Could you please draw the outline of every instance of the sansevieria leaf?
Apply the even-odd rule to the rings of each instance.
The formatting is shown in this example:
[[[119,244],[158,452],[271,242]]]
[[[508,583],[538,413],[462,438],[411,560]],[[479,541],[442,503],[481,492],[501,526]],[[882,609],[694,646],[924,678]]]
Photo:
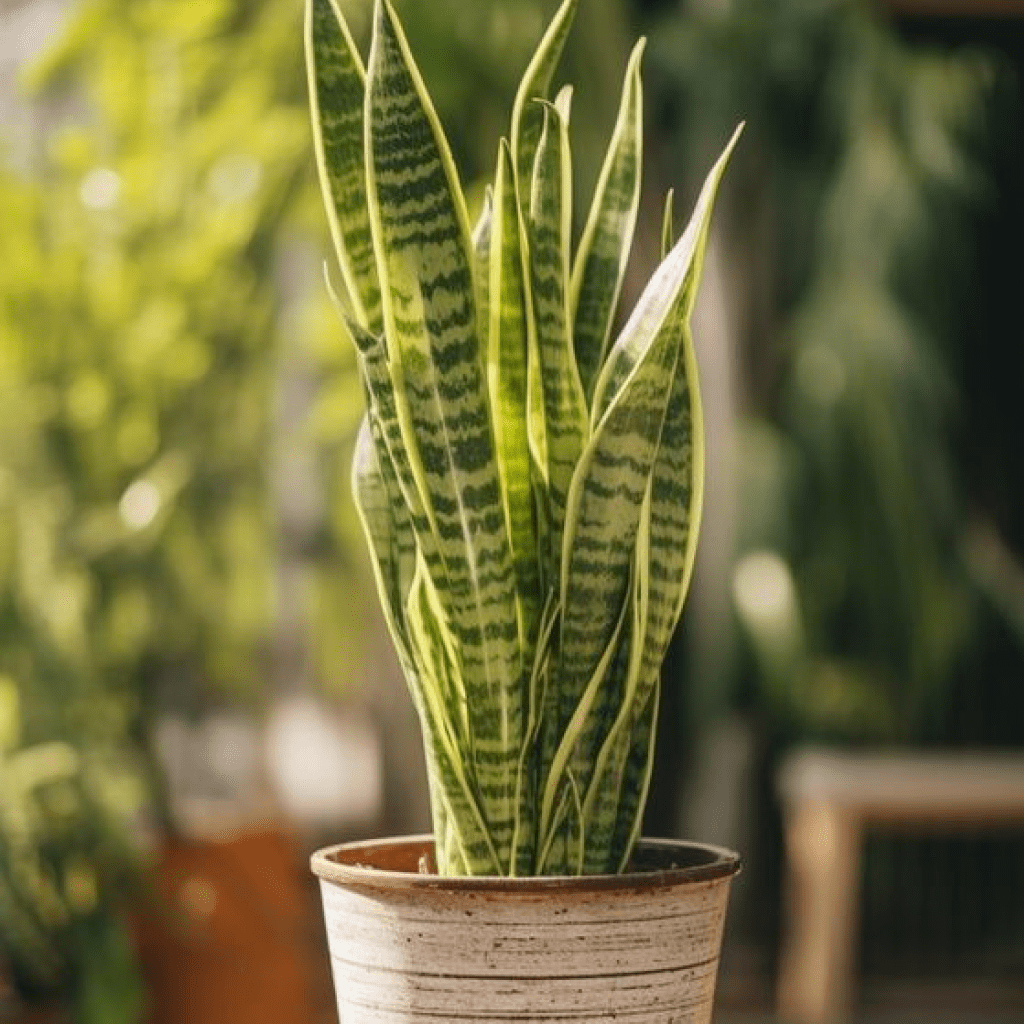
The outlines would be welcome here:
[[[377,334],[382,329],[379,287],[369,221],[365,183],[363,105],[365,71],[346,24],[333,0],[307,0],[305,29],[306,35],[306,55],[316,160],[329,224],[350,304],[359,323]]]
[[[497,460],[516,577],[517,609],[521,655],[528,668],[541,607],[541,588],[528,431],[528,351],[533,324],[524,264],[525,235],[516,189],[510,146],[503,140],[500,146],[495,179],[489,237],[489,266],[488,382],[494,426]]]
[[[487,825],[502,863],[508,860],[515,815],[515,767],[525,712],[520,676],[514,577],[481,358],[471,242],[461,189],[444,135],[389,3],[384,0],[377,7],[366,88],[366,128],[367,186],[391,367],[403,382],[406,407],[413,434],[410,456],[421,468],[445,566],[445,589],[437,594],[451,618],[458,646],[456,667],[465,685],[472,746],[467,752]]]
[[[535,156],[529,219],[529,236],[532,291],[543,405],[550,540],[553,560],[559,557],[567,496],[572,476],[587,437],[588,425],[587,408],[573,353],[569,304],[569,257],[572,199],[568,130],[569,92],[564,90],[556,104],[543,103],[545,120]]]
[[[590,680],[602,662],[613,663],[616,625],[630,596],[629,582],[641,523],[641,514],[657,452],[682,335],[682,324],[669,314],[676,311],[668,303],[660,320],[642,318],[639,322],[648,328],[637,341],[639,354],[631,372],[598,424],[577,466],[569,496],[561,569],[562,611],[559,658],[559,728],[569,724]],[[617,709],[607,706],[578,724],[578,734],[570,738],[586,759],[598,740],[594,734]],[[615,705],[618,695],[613,684],[601,690],[605,703]],[[670,281],[661,281],[662,287],[671,288]]]
[[[706,182],[689,228],[653,277],[611,353],[595,392],[593,435],[580,460],[570,494],[562,563],[562,621],[560,655],[560,723],[579,723],[570,739],[578,746],[577,776],[586,771],[606,714],[590,714],[581,721],[574,713],[596,668],[608,659],[623,604],[632,596],[627,586],[632,559],[641,556],[645,567],[639,590],[645,605],[634,629],[626,696],[610,733],[612,770],[617,778],[629,750],[629,728],[645,707],[678,613],[674,600],[693,563],[686,532],[695,509],[699,515],[701,483],[692,473],[703,461],[692,450],[702,440],[687,429],[694,424],[693,406],[700,404],[695,388],[685,379],[677,389],[677,366],[687,369],[688,323],[698,278],[709,213],[719,180],[736,140],[735,136]],[[660,480],[658,511],[654,511],[654,489],[659,476],[658,463],[675,471],[676,494],[669,494]],[[621,681],[611,674],[604,692],[609,706],[620,699]],[[676,426],[672,448],[661,451],[665,424]],[[686,500],[676,509],[665,508],[673,498]],[[602,819],[596,826],[611,830],[615,822]],[[681,545],[676,552],[666,549],[675,540]]]
[[[530,198],[530,181],[536,149],[543,125],[543,113],[537,101],[548,98],[552,79],[571,27],[579,0],[563,0],[544,35],[521,81],[513,106],[511,124],[511,146],[520,200],[524,207],[528,206]]]
[[[579,373],[588,401],[608,347],[612,324],[635,228],[640,196],[642,153],[642,93],[640,67],[645,41],[641,40],[635,47],[627,68],[620,109],[573,267],[571,286],[574,344]]]
[[[371,426],[371,417],[369,413],[363,420],[357,437],[352,468],[352,488],[356,506],[366,535],[385,618],[395,643],[397,655],[423,730],[425,756],[431,776],[453,779],[451,769],[442,770],[456,755],[455,745],[443,735],[436,710],[428,707],[429,697],[414,664],[405,606],[415,577],[415,543],[393,480],[388,482],[388,473],[379,460],[380,441]],[[460,851],[465,843],[455,831],[455,823],[444,800],[432,801],[433,826],[442,846]]]

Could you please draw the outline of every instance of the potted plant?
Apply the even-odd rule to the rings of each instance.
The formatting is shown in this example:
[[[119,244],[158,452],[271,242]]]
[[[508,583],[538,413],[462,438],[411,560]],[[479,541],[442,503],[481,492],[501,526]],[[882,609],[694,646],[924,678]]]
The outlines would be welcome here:
[[[431,790],[434,837],[340,846],[313,856],[321,882],[341,1019],[447,1019],[455,1006],[498,1020],[540,1014],[590,1019],[630,1012],[645,1020],[709,1020],[728,885],[739,864],[735,854],[699,845],[637,840],[650,775],[661,663],[688,589],[701,506],[704,441],[689,325],[714,198],[735,137],[709,174],[686,232],[673,241],[671,193],[666,203],[661,263],[617,338],[612,339],[613,318],[637,215],[642,145],[641,41],[628,64],[618,118],[576,253],[571,256],[570,88],[548,100],[549,86],[577,4],[564,0],[524,75],[482,212],[472,231],[461,186],[442,130],[389,0],[377,0],[367,69],[333,0],[308,0],[307,51],[316,154],[341,277],[332,287],[342,322],[356,346],[368,406],[353,461],[353,488],[370,549],[385,616],[421,721]]]

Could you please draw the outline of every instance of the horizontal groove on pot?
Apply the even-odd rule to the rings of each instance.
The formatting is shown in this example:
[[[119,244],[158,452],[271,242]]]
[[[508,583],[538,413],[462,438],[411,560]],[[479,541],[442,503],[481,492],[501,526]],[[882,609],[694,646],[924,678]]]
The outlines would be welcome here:
[[[386,844],[364,844],[354,856],[349,845],[343,855],[361,864],[352,882],[323,863],[335,850],[313,856],[321,884],[331,960],[341,1024],[429,1024],[434,1020],[584,1022],[624,1019],[641,1024],[707,1024],[710,1020],[728,891],[739,860],[730,852],[687,844],[645,843],[643,851],[673,866],[626,876],[573,879],[447,879],[372,868],[377,863],[409,868],[416,864],[426,841],[420,838]]]

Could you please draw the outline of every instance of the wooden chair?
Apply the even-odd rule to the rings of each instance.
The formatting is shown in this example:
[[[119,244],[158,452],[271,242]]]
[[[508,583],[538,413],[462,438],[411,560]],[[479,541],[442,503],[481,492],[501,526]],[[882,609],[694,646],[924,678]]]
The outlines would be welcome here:
[[[864,829],[889,825],[975,829],[998,824],[1024,823],[1024,754],[938,753],[847,753],[807,748],[790,756],[780,767],[776,785],[783,805],[786,858],[786,924],[780,968],[777,1005],[783,1019],[804,1024],[842,1020],[849,1012],[853,987],[860,890],[860,859]]]

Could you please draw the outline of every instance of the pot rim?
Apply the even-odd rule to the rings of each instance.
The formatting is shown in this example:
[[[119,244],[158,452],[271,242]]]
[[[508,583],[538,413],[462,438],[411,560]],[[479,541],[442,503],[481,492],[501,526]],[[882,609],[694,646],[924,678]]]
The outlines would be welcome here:
[[[741,869],[741,855],[731,850],[711,844],[669,839],[640,839],[637,845],[637,852],[669,863],[666,867],[644,868],[620,874],[600,874],[577,876],[444,876],[385,866],[390,862],[415,864],[422,855],[433,851],[433,836],[415,835],[344,843],[323,848],[312,854],[310,864],[313,873],[322,880],[350,888],[423,891],[430,890],[501,892],[527,895],[551,892],[573,893],[666,887],[715,881],[735,876]],[[696,863],[676,865],[674,855],[704,858]]]

